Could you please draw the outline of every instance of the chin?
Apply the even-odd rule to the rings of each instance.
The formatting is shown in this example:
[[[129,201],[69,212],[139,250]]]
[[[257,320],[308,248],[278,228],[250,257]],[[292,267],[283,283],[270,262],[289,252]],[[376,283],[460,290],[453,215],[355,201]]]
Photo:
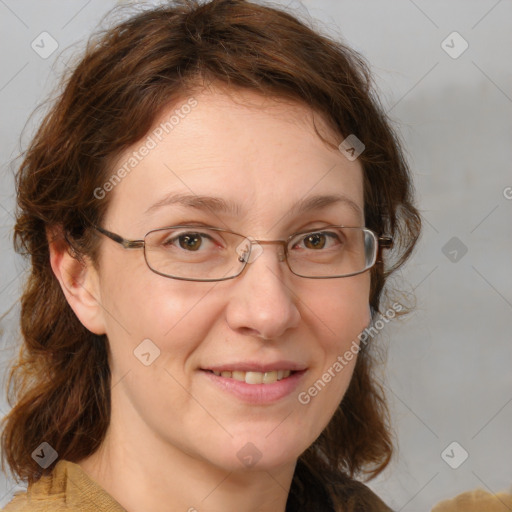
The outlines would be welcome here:
[[[299,456],[309,445],[302,439],[296,440],[284,429],[286,436],[280,436],[276,433],[260,432],[256,434],[249,434],[234,437],[229,445],[224,448],[223,453],[219,453],[211,459],[217,460],[217,464],[226,470],[239,472],[242,471],[271,471],[290,464],[295,464]]]

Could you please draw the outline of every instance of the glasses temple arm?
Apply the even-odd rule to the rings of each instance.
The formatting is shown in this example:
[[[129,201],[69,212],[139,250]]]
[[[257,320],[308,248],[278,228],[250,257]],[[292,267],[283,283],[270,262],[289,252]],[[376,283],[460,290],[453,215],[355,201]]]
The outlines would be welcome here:
[[[381,236],[379,237],[378,238],[378,243],[380,248],[389,248],[393,247],[394,242],[392,237],[386,236]]]
[[[122,237],[116,234],[104,229],[99,226],[94,225],[93,227],[98,231],[112,240],[118,243],[127,249],[144,247],[144,240],[129,240]]]

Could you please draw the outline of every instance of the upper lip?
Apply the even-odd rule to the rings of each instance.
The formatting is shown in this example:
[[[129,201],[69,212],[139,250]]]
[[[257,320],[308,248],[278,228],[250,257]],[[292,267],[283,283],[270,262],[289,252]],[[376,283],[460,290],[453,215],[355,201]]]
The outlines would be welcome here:
[[[262,373],[281,370],[300,371],[306,370],[307,366],[297,362],[283,360],[267,363],[246,361],[229,363],[218,365],[204,366],[200,369],[220,372],[225,371],[261,372]]]

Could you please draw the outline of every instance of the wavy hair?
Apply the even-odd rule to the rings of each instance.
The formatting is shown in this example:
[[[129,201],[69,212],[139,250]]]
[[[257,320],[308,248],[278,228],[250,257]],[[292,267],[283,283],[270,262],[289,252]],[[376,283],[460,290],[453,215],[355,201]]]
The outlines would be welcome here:
[[[268,97],[299,102],[323,116],[340,139],[354,133],[366,146],[359,159],[364,170],[365,225],[377,233],[391,235],[396,244],[371,270],[370,303],[376,313],[380,310],[386,279],[408,259],[420,233],[420,217],[413,203],[413,189],[410,174],[399,139],[375,93],[368,65],[357,52],[312,28],[312,24],[276,7],[242,0],[181,0],[139,11],[92,36],[84,52],[63,81],[59,93],[24,154],[16,178],[18,208],[14,233],[15,250],[30,258],[31,268],[21,296],[21,350],[9,373],[7,397],[12,409],[2,422],[2,468],[7,463],[15,477],[32,483],[52,470],[40,468],[30,454],[44,440],[64,459],[75,462],[93,453],[101,444],[110,421],[110,379],[108,338],[88,332],[72,311],[50,266],[47,231],[60,226],[76,258],[86,255],[96,262],[98,238],[91,230],[91,222],[99,226],[108,206],[108,197],[100,200],[93,193],[112,174],[112,163],[120,153],[143,138],[163,110],[211,83],[254,91]],[[320,504],[330,502],[336,511],[346,510],[347,486],[357,478],[373,478],[389,464],[393,448],[389,416],[383,390],[374,377],[373,339],[359,354],[351,383],[332,420],[314,444],[300,456],[289,496],[287,510],[326,510]]]

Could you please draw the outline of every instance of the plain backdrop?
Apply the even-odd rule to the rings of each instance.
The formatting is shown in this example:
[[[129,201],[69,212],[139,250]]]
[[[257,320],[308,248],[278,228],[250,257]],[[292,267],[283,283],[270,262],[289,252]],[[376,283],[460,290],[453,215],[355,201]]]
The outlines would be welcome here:
[[[388,347],[387,362],[381,369],[391,406],[398,445],[392,465],[369,485],[398,512],[428,511],[439,500],[479,487],[494,493],[512,486],[512,348],[511,337],[512,301],[512,0],[323,0],[283,1],[276,1],[297,15],[311,17],[317,28],[350,44],[370,61],[382,102],[403,138],[414,176],[424,227],[423,237],[411,261],[396,279],[396,286],[416,299],[416,310],[407,317],[387,324],[379,342]],[[0,0],[0,314],[12,308],[0,326],[2,393],[0,412],[2,416],[9,410],[5,398],[5,368],[19,348],[17,303],[26,265],[12,250],[15,157],[26,145],[41,115],[28,120],[31,113],[52,91],[67,59],[77,52],[114,2],[103,0]],[[49,56],[39,54],[32,47],[47,31],[59,47]],[[8,502],[16,487],[6,476],[0,483],[0,507]],[[51,51],[51,40],[47,38],[46,51]]]

